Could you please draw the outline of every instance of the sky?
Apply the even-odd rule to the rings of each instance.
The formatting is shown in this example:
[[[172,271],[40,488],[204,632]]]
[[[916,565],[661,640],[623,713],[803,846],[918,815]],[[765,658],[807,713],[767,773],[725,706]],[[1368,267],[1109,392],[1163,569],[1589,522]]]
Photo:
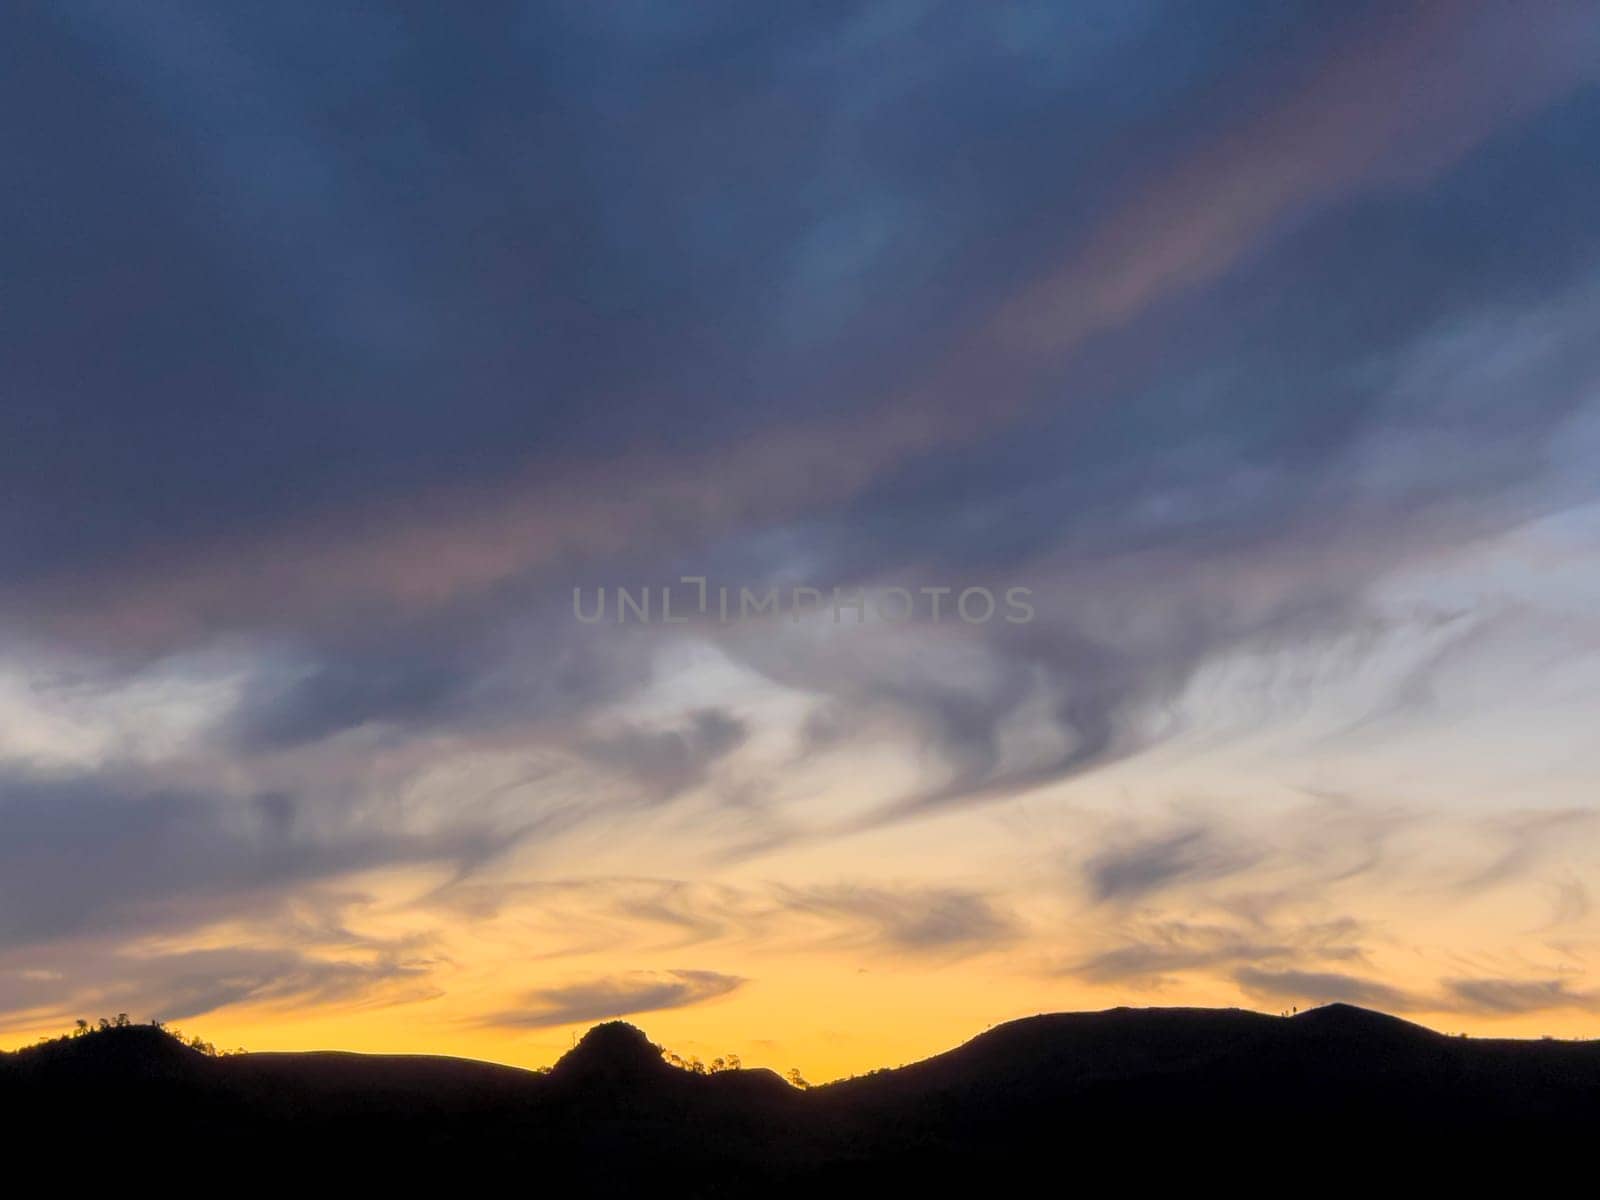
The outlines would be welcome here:
[[[224,1046],[442,1052],[541,1066],[591,1023],[624,1015],[674,1051],[832,1077],[929,1055],[1014,1016],[1120,1005],[1232,1005],[1276,1013],[1341,999],[1471,1034],[1600,1036],[1600,745],[1600,13],[1586,3],[747,3],[222,4],[69,0],[9,13],[0,66],[0,1043],[18,1045],[104,1014],[168,1020]]]

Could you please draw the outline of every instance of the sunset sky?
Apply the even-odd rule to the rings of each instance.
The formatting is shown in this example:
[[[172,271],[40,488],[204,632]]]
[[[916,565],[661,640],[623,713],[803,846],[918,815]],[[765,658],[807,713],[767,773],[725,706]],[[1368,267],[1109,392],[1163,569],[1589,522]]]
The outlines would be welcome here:
[[[1272,1012],[1346,999],[1456,1033],[1600,1036],[1600,107],[1600,9],[1589,3],[1089,2],[242,4],[65,0],[8,11],[0,41],[0,1046],[106,1014],[165,1019],[224,1046],[442,1052],[541,1066],[593,1022],[624,1015],[674,1051],[830,1077],[925,1056],[1017,1015],[1119,1005],[1235,1005]],[[673,621],[578,617],[615,589],[672,589]],[[779,594],[782,612],[718,615],[716,589]],[[950,611],[966,590],[999,598],[992,620]],[[1006,620],[1014,588],[1033,618]],[[908,620],[877,605],[910,594]]]

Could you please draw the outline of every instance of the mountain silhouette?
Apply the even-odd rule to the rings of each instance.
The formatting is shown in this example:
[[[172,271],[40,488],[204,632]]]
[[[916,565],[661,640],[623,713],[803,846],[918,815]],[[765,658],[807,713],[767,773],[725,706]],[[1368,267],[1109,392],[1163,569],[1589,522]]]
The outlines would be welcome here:
[[[642,1031],[619,1020],[594,1027],[547,1073],[441,1057],[325,1053],[207,1056],[152,1027],[114,1028],[0,1056],[0,1102],[17,1143],[36,1147],[92,1126],[98,1145],[142,1145],[180,1133],[185,1146],[270,1170],[317,1162],[445,1176],[538,1163],[542,1180],[560,1180],[562,1195],[743,1195],[789,1191],[986,1187],[1001,1173],[1077,1171],[1086,1157],[1148,1179],[1179,1177],[1182,1170],[1225,1153],[1264,1171],[1317,1155],[1320,1177],[1380,1162],[1427,1162],[1433,1174],[1470,1165],[1462,1156],[1550,1154],[1585,1144],[1600,1114],[1600,1043],[1453,1038],[1390,1016],[1346,1005],[1329,1005],[1288,1019],[1239,1010],[1167,1008],[1042,1015],[1002,1024],[950,1051],[911,1065],[802,1090],[764,1069],[694,1073],[671,1065]]]

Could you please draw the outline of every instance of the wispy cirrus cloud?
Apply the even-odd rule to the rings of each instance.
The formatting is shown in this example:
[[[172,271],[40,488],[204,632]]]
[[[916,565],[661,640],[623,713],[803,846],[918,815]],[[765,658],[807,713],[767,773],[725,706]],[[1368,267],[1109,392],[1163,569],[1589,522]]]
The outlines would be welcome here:
[[[1459,1011],[1483,1014],[1510,1015],[1565,1010],[1600,1011],[1600,993],[1573,987],[1571,979],[1487,978],[1456,978],[1442,981],[1446,994]]]
[[[951,887],[908,886],[898,887],[865,884],[780,888],[775,897],[783,917],[819,918],[836,928],[826,936],[842,945],[855,945],[896,954],[929,955],[959,955],[1004,947],[1022,935],[1023,924],[993,899],[977,892]]]
[[[1107,849],[1094,855],[1084,866],[1090,893],[1096,901],[1111,902],[1138,901],[1171,885],[1222,878],[1243,871],[1256,860],[1248,849],[1217,844],[1217,836],[1213,830],[1190,828]]]
[[[64,1026],[71,1021],[124,1012],[136,1020],[177,1021],[244,1006],[290,1013],[319,1008],[372,1007],[434,999],[442,992],[428,981],[429,967],[425,957],[393,952],[313,954],[295,946],[265,946],[134,953],[102,947],[78,948],[52,954],[5,957],[33,966],[0,967],[0,1022],[10,1027]]]

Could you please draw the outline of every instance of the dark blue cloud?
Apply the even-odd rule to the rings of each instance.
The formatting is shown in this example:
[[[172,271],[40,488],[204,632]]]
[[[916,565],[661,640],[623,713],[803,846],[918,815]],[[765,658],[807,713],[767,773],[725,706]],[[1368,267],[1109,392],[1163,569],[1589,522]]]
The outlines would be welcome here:
[[[1184,99],[1272,46],[1299,55],[1318,20],[1290,7],[1215,6],[1205,23],[1157,10],[1095,5],[1066,20],[1048,6],[1013,6],[998,19],[957,4],[889,13],[867,4],[778,13],[715,5],[682,19],[572,5],[479,5],[469,21],[416,4],[374,12],[160,6],[146,13],[87,1],[19,17],[5,46],[5,139],[16,183],[4,200],[7,392],[0,460],[12,492],[0,546],[13,577],[161,547],[212,546],[331,512],[377,507],[426,485],[491,484],[564,455],[733,442],[755,429],[872,403],[924,364],[931,350],[1024,277],[1061,229],[1105,211],[1113,181],[1138,165],[1129,137],[1158,146],[1190,124]]]
[[[938,680],[925,662],[845,661],[719,635],[729,655],[850,715],[892,709],[909,718],[947,776],[885,813],[905,814],[1058,779],[1138,749],[1156,712],[1210,656],[1357,621],[1369,589],[1404,563],[1571,502],[1573,483],[1551,476],[1550,449],[1590,398],[1597,269],[1595,23],[1565,5],[1532,22],[1499,5],[1131,4],[521,5],[229,8],[84,2],[19,14],[0,52],[0,128],[14,185],[1,192],[0,613],[9,628],[140,654],[265,630],[291,648],[245,683],[217,743],[237,755],[313,746],[351,729],[455,733],[544,722],[596,759],[690,783],[743,736],[741,722],[597,736],[583,718],[648,678],[647,650],[576,633],[564,610],[570,588],[713,572],[752,586],[803,567],[819,588],[899,573],[946,585],[1013,576],[1057,588],[1039,623],[1007,637],[971,632],[989,672]],[[1004,762],[1000,727],[1041,687],[1061,747],[1021,766]]]

